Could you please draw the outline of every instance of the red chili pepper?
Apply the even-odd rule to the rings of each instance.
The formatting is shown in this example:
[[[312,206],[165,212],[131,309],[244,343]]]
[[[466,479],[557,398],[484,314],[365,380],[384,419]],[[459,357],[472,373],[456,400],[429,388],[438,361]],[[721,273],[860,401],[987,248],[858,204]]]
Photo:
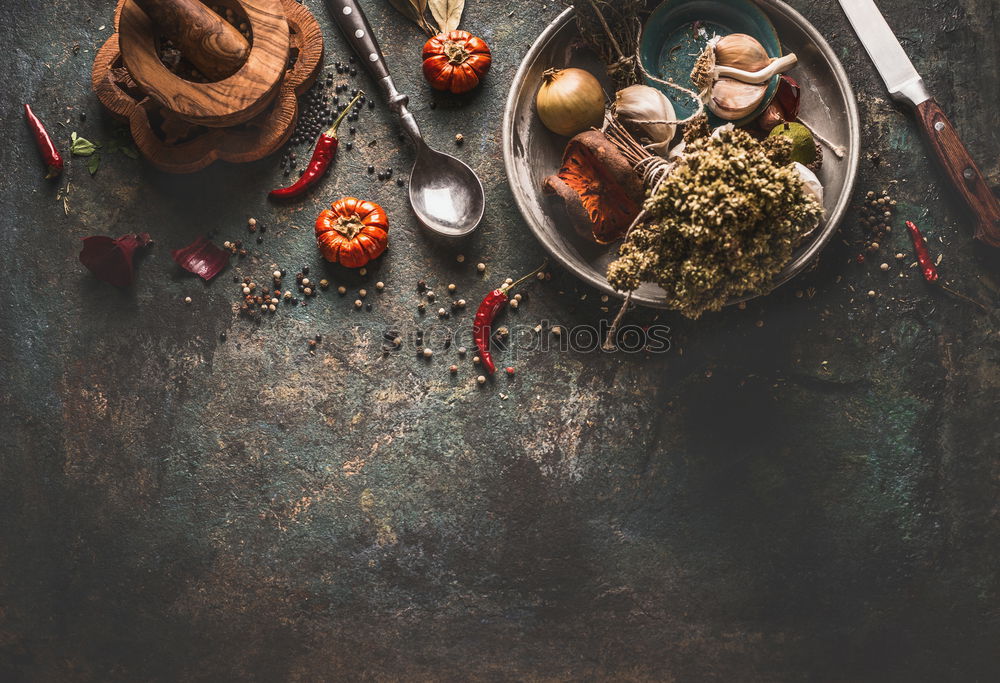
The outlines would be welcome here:
[[[906,225],[910,234],[924,279],[930,283],[934,283],[942,289],[952,295],[975,305],[988,314],[991,309],[986,305],[961,292],[950,287],[940,280],[937,268],[930,255],[925,239],[920,230],[912,221],[906,221]]]
[[[487,294],[482,301],[476,313],[473,326],[473,338],[479,352],[481,363],[490,375],[494,375],[496,368],[490,350],[490,342],[493,319],[508,301],[508,292],[515,287],[541,271],[547,264],[546,260],[540,267],[514,282],[503,285]]]
[[[61,174],[64,168],[64,162],[61,156],[41,121],[35,115],[28,104],[24,104],[25,114],[39,150],[48,169],[46,179],[56,178]]]
[[[919,228],[911,221],[905,221],[910,234],[924,279],[928,282],[934,282],[938,280],[938,275],[936,267],[932,260],[925,240]]]
[[[288,187],[272,190],[268,196],[273,199],[289,199],[298,198],[319,181],[327,171],[336,153],[339,143],[337,135],[337,130],[344,117],[349,113],[357,101],[365,94],[359,90],[357,94],[352,100],[341,112],[330,128],[320,136],[305,171],[295,183]]]

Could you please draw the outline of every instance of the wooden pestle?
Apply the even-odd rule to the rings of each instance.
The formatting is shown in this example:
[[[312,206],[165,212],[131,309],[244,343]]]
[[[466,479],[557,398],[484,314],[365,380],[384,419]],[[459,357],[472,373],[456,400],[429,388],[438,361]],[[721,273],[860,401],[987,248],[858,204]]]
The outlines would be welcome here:
[[[181,52],[204,76],[211,80],[220,80],[234,74],[245,62],[250,50],[250,45],[238,29],[198,0],[135,0],[136,4],[149,16],[158,31],[171,40]]]

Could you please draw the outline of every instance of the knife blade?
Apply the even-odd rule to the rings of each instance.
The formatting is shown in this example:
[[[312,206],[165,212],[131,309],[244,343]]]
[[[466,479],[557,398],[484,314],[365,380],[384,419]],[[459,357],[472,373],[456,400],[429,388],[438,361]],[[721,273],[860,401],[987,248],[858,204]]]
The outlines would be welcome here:
[[[976,218],[976,238],[992,246],[1000,247],[1000,204],[951,123],[932,96],[873,0],[838,0],[854,30],[886,85],[892,98],[910,105],[915,111],[919,125],[953,186]]]

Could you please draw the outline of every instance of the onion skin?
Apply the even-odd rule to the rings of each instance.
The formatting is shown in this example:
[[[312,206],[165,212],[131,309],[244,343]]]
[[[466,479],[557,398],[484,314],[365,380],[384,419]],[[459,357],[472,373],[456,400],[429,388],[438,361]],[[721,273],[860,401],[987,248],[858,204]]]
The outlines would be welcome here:
[[[604,119],[605,105],[604,92],[598,80],[587,71],[576,68],[550,69],[543,74],[543,81],[536,97],[536,109],[543,124],[554,133],[569,137],[589,129],[601,127]]]

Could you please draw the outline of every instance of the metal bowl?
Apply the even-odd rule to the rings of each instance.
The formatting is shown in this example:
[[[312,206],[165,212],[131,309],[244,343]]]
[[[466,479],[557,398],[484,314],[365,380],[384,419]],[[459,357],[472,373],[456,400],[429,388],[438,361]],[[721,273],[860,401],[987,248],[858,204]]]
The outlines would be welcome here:
[[[567,139],[545,129],[535,113],[534,100],[542,74],[547,68],[581,67],[600,77],[605,69],[594,55],[573,46],[578,37],[570,8],[558,16],[535,41],[515,75],[505,108],[503,127],[504,164],[515,201],[534,234],[555,260],[587,283],[611,295],[623,296],[608,284],[605,275],[608,264],[616,257],[618,247],[594,245],[578,236],[564,214],[564,209],[540,191],[545,178],[558,170]],[[825,219],[811,235],[771,284],[772,290],[804,270],[831,239],[850,202],[858,167],[859,151],[859,118],[855,99],[846,74],[830,46],[800,14],[780,0],[757,0],[776,28],[786,51],[795,52],[799,61],[788,73],[799,82],[803,90],[800,116],[823,137],[846,149],[842,159],[825,149],[823,168],[818,175],[825,188]],[[632,302],[659,308],[667,308],[663,292],[656,284],[646,283],[633,293]],[[612,88],[609,82],[602,79],[608,93]]]

